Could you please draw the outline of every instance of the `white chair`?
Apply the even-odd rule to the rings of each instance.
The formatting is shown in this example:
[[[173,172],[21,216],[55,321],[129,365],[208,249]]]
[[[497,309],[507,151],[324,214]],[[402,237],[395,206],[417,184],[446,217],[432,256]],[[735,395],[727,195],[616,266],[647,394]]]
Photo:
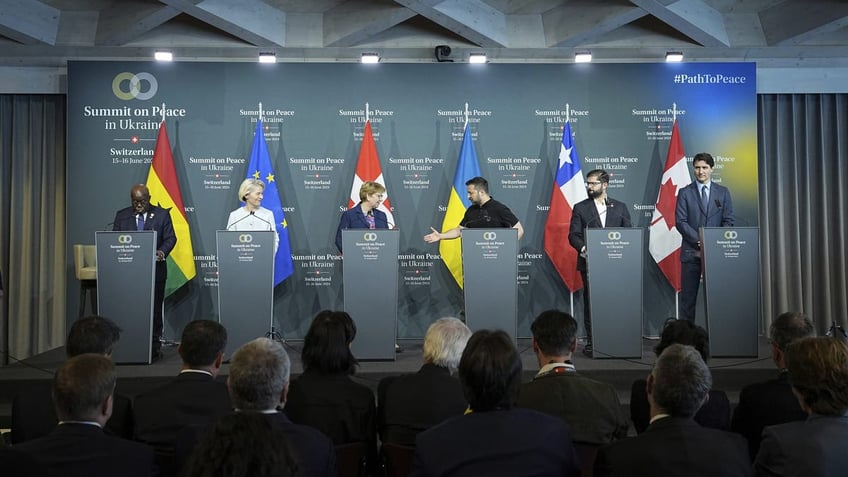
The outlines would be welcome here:
[[[96,298],[97,280],[96,246],[92,245],[74,244],[73,247],[75,271],[75,275],[80,284],[80,300],[79,317],[82,317],[85,311],[86,290],[89,292],[91,303],[91,309],[93,314],[97,314],[97,302]]]

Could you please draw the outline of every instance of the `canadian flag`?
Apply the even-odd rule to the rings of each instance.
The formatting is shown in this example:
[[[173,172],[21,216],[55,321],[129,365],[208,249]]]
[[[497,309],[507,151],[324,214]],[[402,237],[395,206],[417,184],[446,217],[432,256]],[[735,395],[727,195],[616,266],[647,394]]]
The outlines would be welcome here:
[[[680,252],[682,240],[682,236],[676,228],[675,213],[677,195],[681,189],[688,185],[691,181],[684,150],[680,137],[677,120],[675,119],[665,165],[658,196],[649,229],[649,251],[657,264],[669,282],[676,292],[681,291],[681,275]]]
[[[394,228],[395,222],[391,209],[389,198],[388,189],[384,181],[371,126],[370,120],[367,120],[363,133],[363,137],[352,187],[348,204],[348,208],[351,208],[360,202],[359,193],[361,187],[364,182],[370,181],[379,183],[387,188],[382,201],[378,208],[386,214],[389,228]]]

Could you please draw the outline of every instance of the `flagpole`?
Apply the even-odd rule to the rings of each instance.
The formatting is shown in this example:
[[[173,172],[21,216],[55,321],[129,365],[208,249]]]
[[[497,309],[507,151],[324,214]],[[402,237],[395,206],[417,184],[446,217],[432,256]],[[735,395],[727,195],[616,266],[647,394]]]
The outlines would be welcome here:
[[[569,103],[566,103],[566,122],[570,122],[570,110]]]
[[[570,296],[570,312],[573,317],[574,315],[574,296],[576,292],[575,291],[571,291]],[[568,123],[570,120],[570,107],[569,103],[566,103],[565,108],[565,114],[566,118],[565,122]]]
[[[369,106],[369,103],[367,102],[366,101],[365,110],[365,116],[366,124],[369,120],[370,114]]]
[[[163,101],[162,106],[162,118],[161,122],[164,122],[165,120],[165,104]]]
[[[465,106],[465,111],[464,115],[465,119],[465,126],[467,127],[468,122],[468,118],[469,114],[468,113],[468,104],[466,101]]]
[[[258,104],[259,108],[259,115],[258,120],[262,122],[263,116],[262,101],[261,103],[261,100]]]
[[[675,318],[679,320],[679,291],[675,290]],[[676,106],[676,102],[673,102],[673,107],[672,111],[673,117],[673,128],[676,121],[676,113],[677,115]]]

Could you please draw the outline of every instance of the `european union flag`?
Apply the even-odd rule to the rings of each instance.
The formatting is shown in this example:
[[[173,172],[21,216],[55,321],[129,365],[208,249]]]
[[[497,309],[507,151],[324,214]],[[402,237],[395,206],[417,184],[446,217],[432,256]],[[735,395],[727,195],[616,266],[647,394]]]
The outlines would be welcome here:
[[[293,274],[294,269],[288,232],[288,228],[276,182],[275,176],[263,131],[262,120],[258,119],[247,170],[247,177],[262,180],[266,184],[262,203],[262,207],[272,211],[274,215],[276,228],[279,238],[279,243],[274,262],[274,287]]]

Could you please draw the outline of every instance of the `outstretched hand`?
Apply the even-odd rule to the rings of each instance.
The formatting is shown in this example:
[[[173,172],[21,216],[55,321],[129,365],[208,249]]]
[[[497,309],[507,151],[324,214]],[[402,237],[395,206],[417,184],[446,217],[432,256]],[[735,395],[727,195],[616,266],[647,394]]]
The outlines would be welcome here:
[[[433,243],[438,241],[441,240],[441,235],[437,230],[432,227],[430,227],[432,232],[431,233],[424,236],[424,238],[425,242],[429,243]]]

